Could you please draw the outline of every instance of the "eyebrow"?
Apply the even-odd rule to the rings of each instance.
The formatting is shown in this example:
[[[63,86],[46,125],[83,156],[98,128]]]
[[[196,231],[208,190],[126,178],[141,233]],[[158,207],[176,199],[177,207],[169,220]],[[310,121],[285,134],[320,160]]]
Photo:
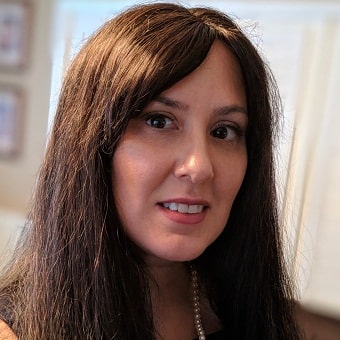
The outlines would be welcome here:
[[[189,110],[189,106],[188,105],[173,99],[165,96],[160,95],[151,100],[154,102],[158,102],[163,104],[171,108],[172,108],[183,111],[187,111]],[[233,105],[227,105],[217,109],[215,112],[218,115],[227,115],[233,113],[242,113],[246,115],[248,114],[246,108],[236,104],[231,104]]]
[[[247,115],[248,115],[247,111],[244,107],[234,104],[236,105],[228,105],[220,108],[216,110],[217,115],[227,115],[233,113],[241,113]]]
[[[185,104],[165,96],[160,95],[151,101],[153,101],[158,102],[175,109],[186,111],[189,109],[189,106]]]

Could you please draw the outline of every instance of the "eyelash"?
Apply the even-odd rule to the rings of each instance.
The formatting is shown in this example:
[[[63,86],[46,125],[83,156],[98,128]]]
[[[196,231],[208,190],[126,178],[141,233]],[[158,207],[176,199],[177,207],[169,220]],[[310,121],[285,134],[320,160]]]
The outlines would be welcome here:
[[[244,134],[241,128],[237,125],[236,125],[229,123],[220,123],[212,129],[211,133],[210,133],[213,137],[224,140],[229,140],[227,141],[232,142],[235,138],[240,137]],[[151,113],[146,115],[144,119],[146,124],[150,126],[152,128],[161,129],[165,129],[176,128],[176,126],[171,126],[175,123],[175,119],[168,116],[162,113]],[[218,137],[220,136],[213,135],[215,134],[213,133],[222,128],[226,128],[224,129],[227,130],[227,135],[223,138]],[[156,126],[152,124],[152,119],[159,119],[163,120],[162,124],[160,126]],[[231,134],[230,133],[234,134],[231,138],[227,139],[227,136]]]
[[[159,113],[150,113],[152,114],[148,114],[145,118],[145,123],[151,127],[154,128],[161,129],[165,128],[166,124],[169,124],[167,125],[174,123],[174,119],[167,116],[163,114]],[[159,127],[152,125],[152,122],[150,122],[154,119],[160,119],[168,121],[163,126]]]
[[[212,136],[217,138],[220,139],[231,141],[235,140],[234,139],[243,135],[241,128],[235,125],[231,124],[221,124],[215,127],[214,128],[211,133]],[[221,128],[225,128],[226,131],[227,129],[227,135],[223,138],[217,137],[219,136],[214,135],[214,132]],[[233,136],[230,138],[225,138],[231,133],[235,136]]]

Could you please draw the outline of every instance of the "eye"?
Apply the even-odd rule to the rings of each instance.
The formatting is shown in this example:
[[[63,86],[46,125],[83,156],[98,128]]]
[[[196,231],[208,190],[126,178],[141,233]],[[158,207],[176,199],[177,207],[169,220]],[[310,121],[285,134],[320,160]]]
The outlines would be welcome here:
[[[222,125],[217,127],[212,131],[211,135],[216,138],[225,140],[229,141],[233,141],[234,140],[239,136],[241,135],[240,131],[236,126],[226,125]]]
[[[147,116],[145,120],[146,124],[154,128],[161,129],[166,129],[174,127],[174,120],[162,114],[156,113],[158,114],[151,114]]]

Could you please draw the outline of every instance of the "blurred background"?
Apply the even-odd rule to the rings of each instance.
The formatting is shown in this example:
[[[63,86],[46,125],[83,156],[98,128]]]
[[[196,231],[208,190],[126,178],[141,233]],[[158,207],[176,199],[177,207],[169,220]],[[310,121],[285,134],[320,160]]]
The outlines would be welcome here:
[[[293,1],[268,0],[264,1],[247,0],[212,1],[181,1],[186,5],[202,5],[217,8],[235,17],[258,48],[272,69],[279,85],[284,105],[284,119],[281,136],[277,150],[278,181],[282,211],[282,221],[285,226],[285,242],[288,265],[298,283],[300,301],[309,309],[323,315],[340,320],[340,74],[340,1],[315,0]],[[106,20],[137,1],[78,0],[0,0],[0,258],[9,253],[24,223],[36,177],[43,155],[48,133],[58,98],[61,80],[69,62],[88,36]]]

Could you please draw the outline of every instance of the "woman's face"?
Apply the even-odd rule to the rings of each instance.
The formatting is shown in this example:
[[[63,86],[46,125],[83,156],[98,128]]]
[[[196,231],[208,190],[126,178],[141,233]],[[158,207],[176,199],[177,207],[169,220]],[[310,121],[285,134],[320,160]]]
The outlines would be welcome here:
[[[172,261],[188,261],[197,257],[218,237],[225,227],[234,200],[243,180],[247,165],[247,153],[245,136],[247,127],[246,96],[240,68],[237,61],[230,51],[220,41],[215,41],[205,61],[194,71],[149,103],[137,118],[131,119],[125,132],[116,150],[112,161],[113,177],[113,192],[120,217],[127,234],[144,253],[147,261],[161,260]]]

